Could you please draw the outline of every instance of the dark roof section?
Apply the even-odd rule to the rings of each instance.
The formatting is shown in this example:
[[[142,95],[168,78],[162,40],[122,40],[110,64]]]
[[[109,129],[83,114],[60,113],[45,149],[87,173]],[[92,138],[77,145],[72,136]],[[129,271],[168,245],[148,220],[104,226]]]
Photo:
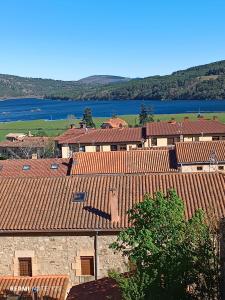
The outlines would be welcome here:
[[[82,231],[105,230],[110,231],[128,227],[128,220],[126,212],[130,208],[137,202],[142,201],[145,194],[148,193],[152,194],[159,190],[165,192],[169,189],[175,189],[180,197],[184,200],[187,218],[191,217],[194,212],[197,208],[201,208],[207,211],[213,207],[217,216],[221,217],[225,216],[225,176],[220,173],[211,173],[189,174],[172,173],[168,174],[124,175],[75,176],[44,178],[0,178],[0,189],[1,193],[0,202],[0,233],[13,232],[33,232]],[[118,191],[120,221],[112,224],[110,215],[109,194],[111,188],[116,188]],[[77,192],[86,192],[87,197],[83,203],[72,203],[73,195]]]
[[[24,159],[0,160],[0,177],[52,177],[65,176],[70,175],[72,163],[72,159],[51,158],[49,159]]]
[[[188,163],[205,162],[209,163],[210,161],[213,157],[215,158],[217,162],[225,162],[225,140],[221,141],[213,141],[191,142],[184,142],[176,143],[176,154],[178,163]]]
[[[108,299],[115,300],[121,300],[122,296],[119,288],[115,280],[114,280],[110,278],[107,277],[93,281],[77,285],[72,287],[69,292],[67,299],[68,300],[78,300],[76,299],[83,300],[104,300]]]
[[[167,149],[165,150],[140,150],[126,151],[104,152],[76,152],[73,157],[74,161],[71,172],[72,175],[87,174],[117,174],[121,173],[125,174],[138,173],[154,173],[177,172],[176,165],[175,151]]]
[[[178,122],[174,121],[164,122],[166,121],[161,122],[157,122],[147,123],[146,128],[147,128],[146,132],[147,136],[159,136],[182,135],[201,135],[203,132],[203,135],[208,134],[224,134],[225,136],[225,124],[215,120],[210,120],[198,119],[200,120],[193,121],[185,120],[187,121]]]

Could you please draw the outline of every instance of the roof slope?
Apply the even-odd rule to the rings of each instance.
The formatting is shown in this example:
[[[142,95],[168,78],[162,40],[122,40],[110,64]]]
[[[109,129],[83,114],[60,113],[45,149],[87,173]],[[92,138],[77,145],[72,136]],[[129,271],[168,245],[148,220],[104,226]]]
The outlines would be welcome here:
[[[128,221],[126,213],[136,202],[142,201],[145,194],[148,193],[152,194],[160,190],[165,192],[169,189],[174,188],[180,197],[184,200],[186,209],[186,217],[189,218],[198,207],[206,210],[213,207],[217,216],[221,217],[225,215],[225,176],[219,173],[195,174],[184,174],[174,173],[172,174],[125,175],[77,176],[72,177],[32,178],[0,178],[0,189],[1,193],[0,198],[0,232],[3,233],[7,231],[13,232],[36,231],[55,231],[64,230],[68,231],[87,230],[107,230],[120,229],[128,226]],[[111,223],[109,201],[109,190],[115,187],[118,191],[120,221],[117,223]],[[73,197],[75,192],[86,192],[87,196],[84,203],[76,203],[72,202]]]
[[[187,134],[185,135],[192,134],[218,134],[225,134],[225,124],[215,120],[208,120],[201,119],[194,121],[190,121],[186,120],[182,122],[157,122],[147,123],[146,128],[147,128],[146,132],[147,136],[159,136],[176,135]]]
[[[110,299],[115,300],[121,300],[122,298],[121,292],[119,287],[115,280],[111,278],[107,277],[96,280],[73,286],[70,290],[68,295],[67,300],[78,300],[76,299],[83,300],[97,300],[95,299],[102,300]]]
[[[0,299],[7,299],[6,296],[9,295],[20,295],[23,293],[23,298],[32,300],[32,288],[38,288],[38,298],[43,299],[47,299],[64,300],[65,298],[68,286],[69,280],[68,276],[58,275],[52,275],[48,276],[35,276],[29,277],[13,276],[0,276]]]
[[[23,148],[27,147],[36,148],[41,147],[39,148],[45,147],[54,140],[50,137],[29,137],[27,136],[22,139],[23,140],[13,141],[15,142],[10,141],[6,141],[0,142],[0,147],[6,147],[15,148],[19,148],[17,147]]]
[[[212,155],[214,155],[217,161],[220,162],[225,162],[225,140],[223,141],[210,141],[194,142],[188,143],[190,142],[184,142],[176,143],[176,148],[175,146],[176,151],[177,161],[179,163],[183,163],[204,162],[209,162]]]
[[[176,171],[175,154],[174,150],[136,150],[132,151],[126,151],[104,152],[78,152],[74,154],[74,161],[71,172],[72,175],[85,174],[101,174],[132,173],[147,173],[174,172]]]
[[[65,134],[68,135],[64,138],[63,136],[56,138],[59,144],[65,143],[72,144],[87,144],[106,143],[135,142],[141,142],[142,140],[142,128],[116,128],[112,129],[86,129],[85,132],[79,135],[73,135],[73,132],[77,133],[77,131],[70,129],[71,130]]]
[[[128,127],[128,123],[124,120],[120,118],[116,117],[115,118],[111,118],[105,121],[102,125],[103,126],[107,124],[113,128]]]
[[[48,159],[27,159],[1,160],[0,163],[0,177],[42,177],[49,176],[47,177],[63,176],[70,175],[70,171],[72,163],[71,159],[53,158]],[[29,169],[23,170],[23,166],[29,166]]]

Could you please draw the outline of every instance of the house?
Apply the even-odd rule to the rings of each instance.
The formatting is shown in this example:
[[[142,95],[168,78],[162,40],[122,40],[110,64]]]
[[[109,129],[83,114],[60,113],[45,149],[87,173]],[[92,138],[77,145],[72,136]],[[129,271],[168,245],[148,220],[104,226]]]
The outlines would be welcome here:
[[[6,140],[14,142],[15,141],[23,140],[23,138],[27,136],[26,134],[22,133],[10,133],[6,135]]]
[[[180,197],[185,201],[185,216],[189,219],[197,208],[201,208],[210,213],[213,208],[218,219],[225,216],[225,175],[220,173],[197,173],[193,174],[167,173],[164,174],[134,174],[79,176],[8,178],[0,178],[0,188],[1,192],[0,201],[0,276],[42,276],[65,275],[69,277],[70,284],[75,285],[107,276],[108,270],[112,269],[122,272],[127,271],[126,260],[119,253],[115,254],[109,247],[120,231],[130,225],[126,211],[136,203],[143,200],[144,195],[148,193],[152,195],[159,190],[165,192],[169,189],[175,189]]]
[[[37,299],[44,300],[42,299],[47,299],[66,300],[67,292],[69,288],[69,280],[68,276],[60,275],[52,275],[50,276],[34,276],[30,277],[14,276],[0,276],[0,299],[24,299],[28,300]],[[24,271],[26,268],[25,261],[20,260],[19,264],[23,265]]]
[[[101,126],[102,129],[111,128],[121,128],[128,127],[128,126],[127,122],[120,118],[116,117],[110,119],[105,121]]]
[[[162,150],[156,150],[152,149],[144,150],[119,151],[115,152],[92,152],[86,153],[80,152],[74,153],[73,158],[73,162],[71,170],[71,175],[106,174],[112,174],[153,173],[159,173],[178,172],[177,167],[175,153],[174,149],[166,148]]]
[[[176,143],[175,150],[176,151],[177,165],[181,172],[213,172],[218,171],[225,172],[225,139],[220,141],[208,141],[187,143],[185,142]]]
[[[54,143],[52,138],[48,137],[43,137],[23,136],[25,137],[18,138],[14,140],[8,140],[0,142],[0,157],[9,158],[15,158],[19,159],[23,158],[28,159],[33,158],[40,158],[45,156],[46,155],[51,155],[54,150]]]
[[[225,140],[225,124],[220,122],[215,118],[212,120],[208,120],[201,118],[195,121],[191,121],[186,117],[183,121],[177,122],[173,120],[168,122],[167,121],[147,123],[146,126],[146,141],[145,145],[148,147],[157,147],[174,145],[177,142],[210,141],[219,140]]]
[[[72,164],[72,159],[53,158],[48,159],[16,159],[0,160],[0,178],[3,177],[51,177],[66,176],[70,175]]]
[[[58,148],[61,151],[63,159],[64,158],[72,157],[73,152],[94,152],[121,151],[127,151],[131,149],[142,148],[144,143],[142,128],[125,128],[103,129],[75,128],[71,128],[60,136],[55,138],[56,144]]]

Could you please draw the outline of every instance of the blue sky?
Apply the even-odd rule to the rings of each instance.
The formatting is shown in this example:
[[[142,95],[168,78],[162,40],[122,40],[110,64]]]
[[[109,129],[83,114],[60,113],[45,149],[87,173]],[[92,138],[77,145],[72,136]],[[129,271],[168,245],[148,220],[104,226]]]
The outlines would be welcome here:
[[[95,74],[109,74],[133,77],[143,77],[158,74],[167,74],[173,71],[218,60],[225,59],[225,0],[219,0],[83,0],[1,0],[0,5],[0,73],[12,74],[24,76],[72,80]]]

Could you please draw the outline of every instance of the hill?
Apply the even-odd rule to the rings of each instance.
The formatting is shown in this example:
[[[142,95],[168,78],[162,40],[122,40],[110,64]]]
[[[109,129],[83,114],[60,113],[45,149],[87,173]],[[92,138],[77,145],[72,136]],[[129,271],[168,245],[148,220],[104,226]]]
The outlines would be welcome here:
[[[102,84],[100,85],[111,84],[121,82],[126,82],[130,80],[130,78],[123,77],[119,76],[107,75],[94,75],[92,76],[88,76],[90,77],[83,78],[77,81],[78,83],[85,84]]]
[[[181,70],[165,76],[153,76],[141,79],[128,79],[123,77],[104,75],[99,76],[97,75],[88,77],[78,81],[64,81],[47,79],[33,78],[27,78],[9,75],[0,75],[0,98],[25,97],[41,97],[67,99],[164,99],[225,99],[225,60],[209,64],[193,67],[185,70]]]

